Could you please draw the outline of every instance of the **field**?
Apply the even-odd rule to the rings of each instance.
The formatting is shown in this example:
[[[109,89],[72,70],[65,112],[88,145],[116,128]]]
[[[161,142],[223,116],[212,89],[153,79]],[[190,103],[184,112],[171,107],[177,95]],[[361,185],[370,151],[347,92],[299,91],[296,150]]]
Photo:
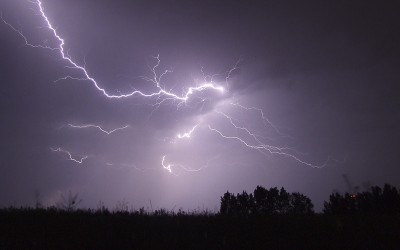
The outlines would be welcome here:
[[[400,217],[384,215],[331,216],[319,214],[299,216],[291,215],[249,216],[225,216],[218,214],[203,213],[167,212],[163,210],[151,212],[142,211],[120,212],[110,212],[106,210],[83,210],[67,211],[54,208],[43,209],[21,208],[9,208],[0,210],[0,249],[400,249]]]

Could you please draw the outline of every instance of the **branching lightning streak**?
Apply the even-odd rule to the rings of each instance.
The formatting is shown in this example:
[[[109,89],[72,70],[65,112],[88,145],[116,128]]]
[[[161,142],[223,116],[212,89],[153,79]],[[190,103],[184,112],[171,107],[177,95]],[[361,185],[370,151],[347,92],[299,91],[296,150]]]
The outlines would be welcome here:
[[[224,92],[224,87],[216,85],[211,82],[204,83],[195,87],[189,87],[186,92],[181,96],[178,95],[164,89],[161,85],[160,81],[164,75],[170,72],[169,70],[164,71],[159,77],[156,71],[160,63],[159,56],[155,57],[157,61],[156,65],[152,67],[153,78],[143,76],[143,79],[154,84],[157,90],[156,92],[147,93],[137,90],[135,90],[129,93],[117,95],[108,93],[105,88],[100,87],[98,83],[88,72],[85,67],[80,65],[71,58],[64,50],[65,41],[57,32],[46,15],[41,0],[31,1],[37,5],[41,16],[45,22],[46,26],[52,33],[59,43],[58,47],[54,48],[46,46],[36,45],[29,44],[27,37],[20,31],[7,22],[1,17],[4,22],[21,36],[25,42],[26,45],[36,48],[41,48],[59,51],[62,59],[68,62],[70,68],[78,70],[85,76],[81,77],[76,77],[68,76],[61,78],[55,81],[68,79],[83,80],[90,81],[98,91],[102,92],[103,95],[108,98],[124,98],[136,95],[144,97],[159,97],[164,96],[162,102],[166,100],[176,100],[182,103],[186,102],[189,98],[192,95],[196,92],[200,92],[207,89],[218,90],[216,91]]]
[[[161,164],[163,167],[163,169],[167,170],[170,174],[172,174],[176,176],[178,176],[180,175],[173,171],[172,167],[177,167],[182,169],[187,172],[198,172],[202,170],[203,168],[208,167],[210,161],[214,159],[211,159],[203,166],[197,169],[189,168],[186,167],[180,164],[178,164],[170,163],[166,165],[165,160],[166,155],[163,155],[162,159]]]
[[[5,20],[3,17],[3,13],[1,11],[0,13],[0,17],[3,22],[13,30],[20,36],[22,37],[26,46],[29,46],[35,48],[39,48],[52,50],[56,50],[59,48],[55,48],[48,46],[31,44],[28,40],[26,36],[24,35],[22,31],[16,28]]]
[[[264,111],[262,109],[255,107],[246,107],[238,103],[233,103],[233,101],[230,105],[238,107],[247,111],[249,111],[253,110],[260,113],[260,116],[265,126],[273,128],[278,135],[286,137],[291,137],[289,136],[284,134],[264,115]]]
[[[113,129],[108,131],[104,129],[100,126],[91,124],[81,125],[68,124],[68,126],[72,127],[73,128],[77,128],[81,129],[86,128],[96,128],[102,132],[108,135],[115,132],[119,130],[122,130],[127,128],[131,126],[127,125],[125,125],[125,126]]]
[[[191,135],[195,130],[199,124],[196,124],[196,125],[192,127],[192,129],[188,132],[186,132],[182,134],[179,133],[177,136],[177,138],[182,139],[187,138],[191,138]]]
[[[26,46],[37,48],[46,49],[57,52],[61,58],[68,64],[64,67],[77,71],[81,75],[75,76],[68,75],[55,80],[55,82],[69,79],[83,81],[88,81],[107,98],[114,99],[126,98],[135,96],[147,98],[153,98],[156,109],[162,104],[167,101],[172,101],[177,104],[178,109],[182,104],[186,104],[191,97],[198,98],[194,93],[211,90],[223,93],[225,91],[224,87],[213,83],[215,78],[218,74],[206,76],[202,68],[201,72],[203,73],[203,83],[186,88],[180,95],[166,89],[162,84],[163,77],[172,72],[172,70],[165,70],[160,74],[158,73],[161,61],[159,55],[152,57],[157,61],[154,65],[149,67],[152,75],[150,77],[144,76],[140,78],[155,87],[153,92],[145,92],[135,89],[133,91],[123,94],[113,94],[109,92],[103,87],[91,76],[86,68],[86,60],[82,65],[73,60],[65,49],[65,40],[61,37],[53,26],[45,13],[41,0],[33,0],[28,2],[36,5],[39,11],[39,15],[43,20],[47,29],[51,32],[53,39],[57,40],[57,46],[53,47],[45,45],[39,45],[31,44],[23,32],[4,20],[2,14],[0,16],[3,22],[19,35],[24,41]],[[238,131],[242,131],[246,136],[229,136],[208,124],[208,129],[218,134],[223,138],[237,141],[249,148],[258,150],[265,155],[279,155],[288,157],[300,163],[313,168],[321,168],[327,165],[328,161],[319,166],[307,162],[302,160],[295,155],[288,152],[294,150],[287,147],[281,147],[265,144],[262,140],[266,138],[252,131],[248,128],[238,124],[234,118],[220,111],[214,111],[219,115],[227,119],[232,127]],[[254,111],[258,112],[263,123],[266,127],[273,128],[279,136],[287,137],[271,122],[266,117],[262,109],[255,107],[246,107],[238,103],[229,103],[246,111]],[[117,131],[125,129],[129,127],[128,125],[108,131],[97,125],[89,124],[81,125],[67,124],[73,128],[95,128],[108,135]],[[163,155],[161,163],[162,167],[173,175],[178,175],[172,171],[172,167],[179,167],[186,171],[197,171],[201,170],[187,168],[181,165],[171,163],[167,164],[165,162],[166,155]],[[70,160],[80,164],[89,156],[85,156],[80,159],[73,158],[70,152],[61,148],[50,148],[54,152],[62,152],[68,155]],[[192,134],[198,127],[199,123],[191,128],[188,132],[176,134],[178,139],[182,139],[191,138]],[[228,81],[232,74],[238,67],[239,59],[234,66],[226,73],[225,78],[226,86],[228,86]]]
[[[169,173],[174,175],[177,176],[177,174],[175,174],[172,170],[172,166],[174,166],[174,164],[171,164],[165,165],[165,159],[166,155],[165,154],[162,158],[161,165],[162,165],[164,169],[166,169]]]
[[[71,153],[70,152],[59,147],[57,148],[50,148],[51,151],[56,152],[60,152],[64,153],[68,155],[68,160],[75,162],[79,164],[82,164],[84,160],[85,160],[89,157],[87,156],[85,156],[80,159],[77,159],[73,158]]]
[[[281,148],[263,144],[252,144],[237,136],[228,136],[223,133],[219,130],[214,128],[209,125],[208,126],[209,130],[215,132],[225,139],[229,139],[236,140],[240,142],[249,148],[258,150],[261,152],[266,153],[275,154],[291,158],[296,161],[304,165],[314,168],[321,168],[325,167],[330,159],[327,160],[324,164],[320,165],[315,165],[304,161],[294,155],[291,154],[284,151],[285,148]],[[236,127],[233,123],[232,125],[238,129],[242,129],[246,131],[246,129],[240,127]],[[255,138],[257,137],[252,137]]]
[[[293,149],[286,147],[280,147],[268,145],[261,142],[259,138],[261,138],[265,139],[263,136],[256,134],[255,133],[250,131],[248,128],[241,126],[237,125],[237,124],[232,117],[220,111],[216,111],[214,112],[224,117],[229,120],[230,124],[236,129],[243,131],[251,137],[260,145],[264,145],[264,147],[269,149],[272,150],[282,151],[283,150],[293,150]]]

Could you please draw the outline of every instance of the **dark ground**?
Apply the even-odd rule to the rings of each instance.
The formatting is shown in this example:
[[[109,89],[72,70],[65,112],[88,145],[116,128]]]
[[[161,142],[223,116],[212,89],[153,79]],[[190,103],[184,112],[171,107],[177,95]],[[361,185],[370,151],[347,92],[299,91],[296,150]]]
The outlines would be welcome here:
[[[329,216],[320,214],[305,216],[278,215],[274,216],[251,216],[233,217],[211,214],[166,213],[165,211],[156,211],[150,215],[146,212],[118,212],[78,210],[73,212],[55,209],[19,209],[12,208],[0,210],[0,249],[400,249],[400,216],[377,215],[335,216]]]

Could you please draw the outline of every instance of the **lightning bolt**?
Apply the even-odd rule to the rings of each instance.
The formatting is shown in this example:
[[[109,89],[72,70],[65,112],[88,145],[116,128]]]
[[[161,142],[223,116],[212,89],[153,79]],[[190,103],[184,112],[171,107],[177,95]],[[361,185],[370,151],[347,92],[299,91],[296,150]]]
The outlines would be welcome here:
[[[127,128],[131,126],[127,125],[124,125],[126,126],[116,128],[112,130],[107,131],[100,126],[91,124],[81,125],[68,124],[69,127],[81,129],[88,128],[95,128],[104,133],[108,135],[109,135],[119,130],[122,130]]]
[[[268,153],[272,155],[279,155],[287,157],[292,159],[304,165],[314,168],[322,168],[326,166],[330,160],[330,156],[326,161],[326,162],[321,165],[315,165],[308,162],[302,160],[294,155],[284,151],[291,148],[282,148],[265,144],[259,143],[255,143],[248,142],[244,139],[240,137],[236,136],[232,136],[226,135],[218,129],[214,128],[210,125],[208,125],[208,129],[220,135],[222,138],[232,140],[236,140],[248,148],[257,150],[264,154]],[[246,129],[241,127],[236,126],[233,122],[232,124],[233,126],[238,129],[246,131],[248,134],[254,138],[256,142],[260,142],[256,139],[257,137]]]
[[[206,164],[197,169],[192,168],[188,168],[180,164],[171,163],[167,164],[165,162],[166,155],[163,155],[161,163],[162,167],[166,170],[171,174],[175,176],[179,176],[179,174],[173,171],[172,167],[180,168],[186,172],[198,172],[202,170],[204,168],[208,167],[210,161],[214,159],[215,157],[214,158],[209,160]]]
[[[89,157],[87,156],[85,156],[79,159],[73,158],[71,153],[70,152],[59,147],[57,148],[50,148],[51,151],[56,152],[60,152],[64,153],[68,155],[68,160],[75,162],[79,164],[82,164],[84,160],[85,160]]]
[[[165,159],[166,155],[163,155],[161,163],[162,167],[169,172],[169,173],[174,175],[177,176],[177,174],[175,174],[172,170],[172,166],[173,168],[174,164],[171,164],[165,165]]]
[[[96,89],[102,93],[106,98],[127,98],[136,95],[144,97],[162,97],[162,102],[169,100],[175,100],[180,103],[184,103],[196,92],[201,92],[208,89],[224,92],[224,88],[215,84],[212,82],[207,82],[195,87],[189,87],[183,95],[178,95],[172,92],[165,90],[161,85],[162,77],[172,71],[166,70],[161,74],[159,76],[156,71],[160,64],[159,55],[154,58],[158,61],[152,68],[153,77],[141,77],[145,80],[152,83],[156,87],[156,92],[145,93],[139,90],[135,90],[129,93],[117,95],[108,93],[105,88],[102,88],[99,84],[89,73],[85,67],[72,60],[72,59],[64,50],[65,41],[57,32],[46,15],[44,9],[42,2],[38,0],[30,2],[37,5],[41,16],[45,23],[47,28],[51,31],[53,35],[58,41],[58,47],[53,47],[29,44],[27,37],[20,31],[4,20],[2,16],[1,17],[4,23],[6,24],[19,34],[25,42],[25,45],[37,48],[49,49],[53,51],[58,51],[62,59],[67,62],[69,68],[78,70],[84,76],[78,77],[68,76],[58,79],[57,81],[69,79],[90,81]]]
[[[284,137],[291,137],[287,135],[282,133],[278,128],[278,127],[273,124],[264,114],[264,112],[262,109],[255,107],[247,107],[240,104],[231,102],[230,105],[241,108],[242,109],[248,111],[255,111],[259,113],[262,120],[262,121],[266,127],[269,127],[273,128],[278,135]]]
[[[192,129],[188,132],[186,132],[182,134],[178,133],[180,134],[177,134],[177,138],[182,139],[186,138],[190,138],[192,133],[193,133],[199,124],[196,124],[196,125],[192,127]]]
[[[160,74],[160,67],[161,61],[159,55],[153,57],[155,64],[148,69],[151,71],[151,76],[147,76],[139,77],[144,81],[150,83],[154,88],[152,92],[146,92],[135,89],[130,92],[122,94],[113,94],[108,91],[92,77],[86,68],[86,61],[81,65],[72,59],[72,58],[65,49],[65,40],[58,33],[51,23],[45,12],[42,1],[38,0],[28,1],[37,7],[39,15],[57,43],[55,47],[44,45],[39,45],[31,44],[22,31],[16,28],[9,23],[0,14],[1,20],[23,39],[26,46],[49,50],[57,53],[66,64],[66,68],[76,70],[77,76],[68,75],[55,80],[55,82],[69,79],[90,82],[96,90],[100,92],[104,97],[112,99],[118,99],[131,97],[135,96],[139,97],[150,98],[155,101],[153,105],[156,111],[162,104],[168,101],[176,103],[178,108],[182,105],[188,102],[190,98],[199,98],[196,94],[205,91],[209,90],[221,93],[225,93],[225,87],[214,83],[214,79],[218,74],[208,76],[204,74],[203,67],[201,70],[203,77],[202,83],[184,89],[181,94],[176,94],[172,90],[168,90],[162,86],[162,80],[167,74],[172,73],[172,70],[165,70]],[[207,128],[221,137],[228,140],[235,140],[239,142],[247,148],[254,149],[265,155],[278,155],[290,158],[304,165],[314,168],[321,168],[327,165],[328,161],[321,165],[315,165],[304,161],[291,152],[296,150],[286,147],[280,147],[264,143],[265,137],[238,123],[232,116],[215,109],[216,114],[226,119],[232,128],[244,134],[246,136],[236,136],[228,135],[224,132],[210,125]],[[264,114],[262,109],[255,107],[246,107],[238,103],[231,102],[230,105],[241,109],[248,112],[256,112],[266,127],[273,129],[278,136],[286,137]],[[73,124],[67,124],[72,128],[94,128],[108,135],[117,131],[125,129],[129,127],[128,125],[111,130],[105,130],[100,126],[92,124],[79,125]],[[178,164],[166,163],[166,155],[163,155],[161,162],[162,167],[170,173],[176,175],[171,168],[175,167],[179,167],[186,171],[190,172],[199,170],[187,168]],[[62,152],[68,155],[70,160],[80,164],[89,156],[85,156],[80,159],[73,158],[70,152],[60,148],[50,148],[55,152]],[[179,139],[191,138],[193,132],[197,129],[199,124],[196,124],[192,129],[184,133],[178,133],[176,137]],[[228,86],[228,80],[237,68],[241,60],[238,60],[234,66],[225,74],[225,85]],[[206,99],[200,98],[203,103]]]

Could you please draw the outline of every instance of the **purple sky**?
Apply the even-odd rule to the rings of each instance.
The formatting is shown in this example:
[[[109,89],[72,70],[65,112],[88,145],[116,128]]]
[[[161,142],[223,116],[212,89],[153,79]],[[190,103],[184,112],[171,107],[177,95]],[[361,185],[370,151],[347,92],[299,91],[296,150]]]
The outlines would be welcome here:
[[[166,100],[163,94],[156,98],[137,96],[109,99],[89,81],[70,79],[55,81],[66,76],[83,77],[82,70],[67,68],[73,66],[58,51],[27,46],[22,36],[5,23],[0,22],[1,47],[0,132],[0,206],[19,205],[33,205],[38,190],[45,205],[54,205],[69,189],[82,197],[81,207],[95,207],[101,201],[111,208],[124,199],[134,208],[150,207],[150,199],[154,208],[218,209],[220,196],[227,190],[232,192],[253,191],[256,186],[283,186],[290,192],[298,191],[310,196],[318,211],[333,190],[348,191],[341,174],[348,174],[354,187],[368,181],[378,186],[385,182],[399,186],[400,180],[397,152],[400,147],[399,113],[400,19],[393,1],[382,3],[363,1],[307,1],[160,1],[113,1],[43,0],[44,12],[65,42],[64,48],[73,61],[84,68],[108,94],[119,95],[138,90],[148,94],[158,89],[140,76],[152,77],[151,68],[158,62],[152,57],[160,55],[159,75],[166,70],[174,70],[160,79],[161,88],[180,97],[185,95],[189,88],[208,83],[224,88],[223,92],[213,89],[194,92],[184,104],[176,100]],[[47,27],[37,4],[22,0],[3,0],[0,5],[4,20],[22,33],[31,44],[53,47],[59,46],[59,42]],[[235,138],[239,138],[250,145],[291,148],[274,151],[290,155],[269,154],[266,150],[250,148]],[[69,125],[96,125],[108,131],[130,125],[108,135],[96,128],[74,128]],[[264,123],[257,109],[246,110],[233,103],[262,109],[265,116],[274,126]],[[190,138],[179,139],[177,135],[190,131],[197,124]],[[68,151],[75,160],[87,156],[81,164],[69,160]],[[243,128],[258,135],[256,142]],[[161,165],[165,155],[164,167],[171,163],[171,173]],[[332,159],[323,168],[314,168],[308,165],[322,166],[328,159]],[[228,115],[238,128],[231,125]],[[227,139],[211,128],[220,131]]]

